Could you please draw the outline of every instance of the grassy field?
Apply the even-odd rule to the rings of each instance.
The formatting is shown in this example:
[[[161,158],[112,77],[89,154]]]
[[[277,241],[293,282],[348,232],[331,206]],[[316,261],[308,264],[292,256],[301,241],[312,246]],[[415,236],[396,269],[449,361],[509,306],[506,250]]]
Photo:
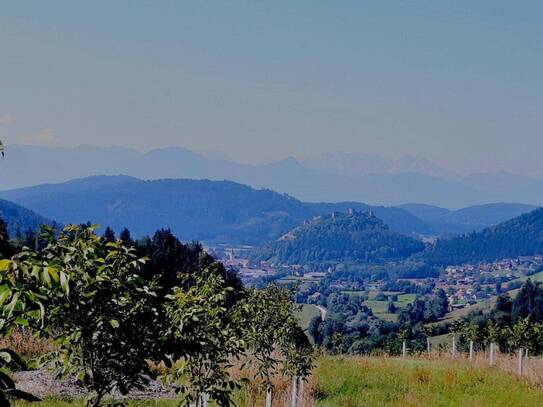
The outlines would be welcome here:
[[[315,305],[309,304],[303,304],[301,310],[296,312],[296,316],[299,320],[299,324],[305,331],[309,327],[310,321],[315,317],[320,315],[320,311]]]
[[[503,406],[542,406],[543,392],[511,375],[497,370],[472,368],[469,364],[460,362],[432,360],[412,360],[369,358],[348,358],[344,360],[327,358],[320,361],[314,376],[314,391],[317,397],[317,406],[322,407],[389,406]]]
[[[519,278],[520,281],[525,281],[529,279],[534,282],[543,282],[543,271],[534,274],[530,276],[524,276]]]
[[[365,305],[372,309],[374,315],[380,318],[390,321],[396,321],[399,313],[399,309],[396,314],[387,313],[388,301],[378,301],[370,299],[364,302]],[[416,297],[416,294],[401,294],[395,293],[387,294],[385,291],[385,295],[391,295],[396,294],[398,297],[398,301],[394,302],[397,308],[401,309],[414,301]],[[369,299],[375,297],[370,295]]]
[[[430,338],[430,342],[432,347],[432,349],[438,349],[440,345],[441,346],[452,346],[452,336],[449,334],[444,334],[440,335],[434,336]]]

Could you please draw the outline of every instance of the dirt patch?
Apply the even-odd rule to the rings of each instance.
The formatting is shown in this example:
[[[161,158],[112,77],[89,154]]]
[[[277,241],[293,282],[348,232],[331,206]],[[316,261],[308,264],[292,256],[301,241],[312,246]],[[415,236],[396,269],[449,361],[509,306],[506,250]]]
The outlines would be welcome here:
[[[69,379],[62,381],[55,379],[51,373],[46,370],[39,370],[25,371],[14,373],[13,376],[17,384],[17,388],[42,398],[49,396],[63,398],[84,398],[87,394],[86,389],[79,384],[75,379]],[[168,387],[159,382],[153,380],[142,390],[132,390],[129,395],[125,396],[118,394],[112,395],[116,399],[154,399],[175,398],[175,393],[171,387]]]

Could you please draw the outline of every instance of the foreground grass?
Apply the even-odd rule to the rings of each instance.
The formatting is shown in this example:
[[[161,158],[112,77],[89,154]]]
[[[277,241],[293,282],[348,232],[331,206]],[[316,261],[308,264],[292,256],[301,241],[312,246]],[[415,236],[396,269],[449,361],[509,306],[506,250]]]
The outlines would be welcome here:
[[[391,406],[498,406],[502,405],[513,406],[542,406],[543,392],[509,374],[496,370],[474,368],[463,362],[431,360],[407,360],[384,358],[354,358],[338,359],[327,358],[320,360],[314,376],[314,390],[320,407]]]
[[[306,388],[303,407],[347,407],[386,406],[390,407],[431,406],[464,406],[468,407],[505,406],[512,407],[517,406],[530,407],[543,405],[543,391],[516,376],[497,369],[478,368],[464,360],[378,358],[348,357],[344,359],[329,357],[320,358],[311,383]],[[240,407],[251,407],[262,405],[264,401],[260,390],[250,385],[235,394],[236,405]],[[57,399],[49,399],[39,403],[15,402],[16,407],[71,407],[84,405],[83,401],[73,401]],[[286,407],[291,405],[288,400],[290,383],[287,379],[275,384],[281,399],[274,403],[274,407]],[[172,400],[131,401],[129,406],[138,407],[173,407],[178,405],[178,401]]]

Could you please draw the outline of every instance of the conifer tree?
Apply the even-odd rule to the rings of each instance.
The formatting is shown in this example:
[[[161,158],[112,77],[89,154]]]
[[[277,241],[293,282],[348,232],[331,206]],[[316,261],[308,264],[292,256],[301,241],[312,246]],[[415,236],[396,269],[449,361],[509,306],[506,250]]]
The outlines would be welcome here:
[[[116,237],[114,231],[108,226],[105,230],[103,236],[103,237],[107,243],[112,243],[116,241]]]

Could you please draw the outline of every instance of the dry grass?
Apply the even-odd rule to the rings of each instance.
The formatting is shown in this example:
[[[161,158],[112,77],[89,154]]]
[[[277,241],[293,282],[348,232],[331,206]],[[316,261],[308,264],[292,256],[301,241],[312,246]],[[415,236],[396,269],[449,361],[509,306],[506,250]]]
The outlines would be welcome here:
[[[243,379],[247,379],[246,384],[235,395],[236,405],[240,407],[251,407],[265,404],[265,385],[257,376],[255,368],[247,365],[242,370],[242,366],[246,360],[241,360],[235,362],[231,370],[232,377],[238,380]],[[291,399],[292,379],[277,372],[272,378],[273,392],[273,407],[291,407]],[[311,407],[315,406],[312,385],[312,381],[310,380],[301,384],[300,397],[298,407]]]
[[[54,350],[54,346],[53,341],[37,337],[31,330],[22,328],[14,331],[11,335],[0,340],[0,348],[7,348],[13,350],[21,357],[26,360],[36,358]]]
[[[522,379],[526,380],[530,383],[542,389],[543,389],[543,357],[529,357],[525,359],[524,358],[523,367]],[[494,357],[494,364],[493,369],[498,369],[513,375],[518,376],[518,360],[517,356],[509,354],[504,354],[496,351]],[[471,363],[480,368],[489,368],[489,352],[479,352],[474,354],[474,359],[470,362],[466,355],[461,356],[467,363]],[[449,355],[444,356],[450,359],[453,358]]]
[[[518,378],[518,356],[513,354],[501,353],[496,349],[494,353],[494,365],[490,368],[490,356],[488,350],[484,351],[475,352],[473,360],[469,361],[469,354],[459,352],[454,358],[450,351],[439,351],[433,352],[429,355],[422,353],[414,356],[412,355],[407,358],[409,360],[432,360],[438,362],[458,362],[468,364],[476,368],[500,370],[512,375]],[[528,381],[531,384],[543,389],[543,356],[523,358],[523,371],[521,379]]]
[[[234,380],[241,381],[245,379],[245,383],[242,388],[236,391],[234,395],[235,405],[239,407],[252,407],[265,404],[265,384],[257,376],[257,372],[254,367],[247,363],[247,358],[242,359],[232,361],[232,366],[229,373]],[[283,375],[278,371],[272,376],[273,394],[273,407],[291,407],[291,397],[292,379]],[[299,400],[298,407],[311,407],[315,406],[311,380],[303,382]],[[166,374],[169,370],[163,362],[159,364],[150,364],[151,369],[157,374]]]

